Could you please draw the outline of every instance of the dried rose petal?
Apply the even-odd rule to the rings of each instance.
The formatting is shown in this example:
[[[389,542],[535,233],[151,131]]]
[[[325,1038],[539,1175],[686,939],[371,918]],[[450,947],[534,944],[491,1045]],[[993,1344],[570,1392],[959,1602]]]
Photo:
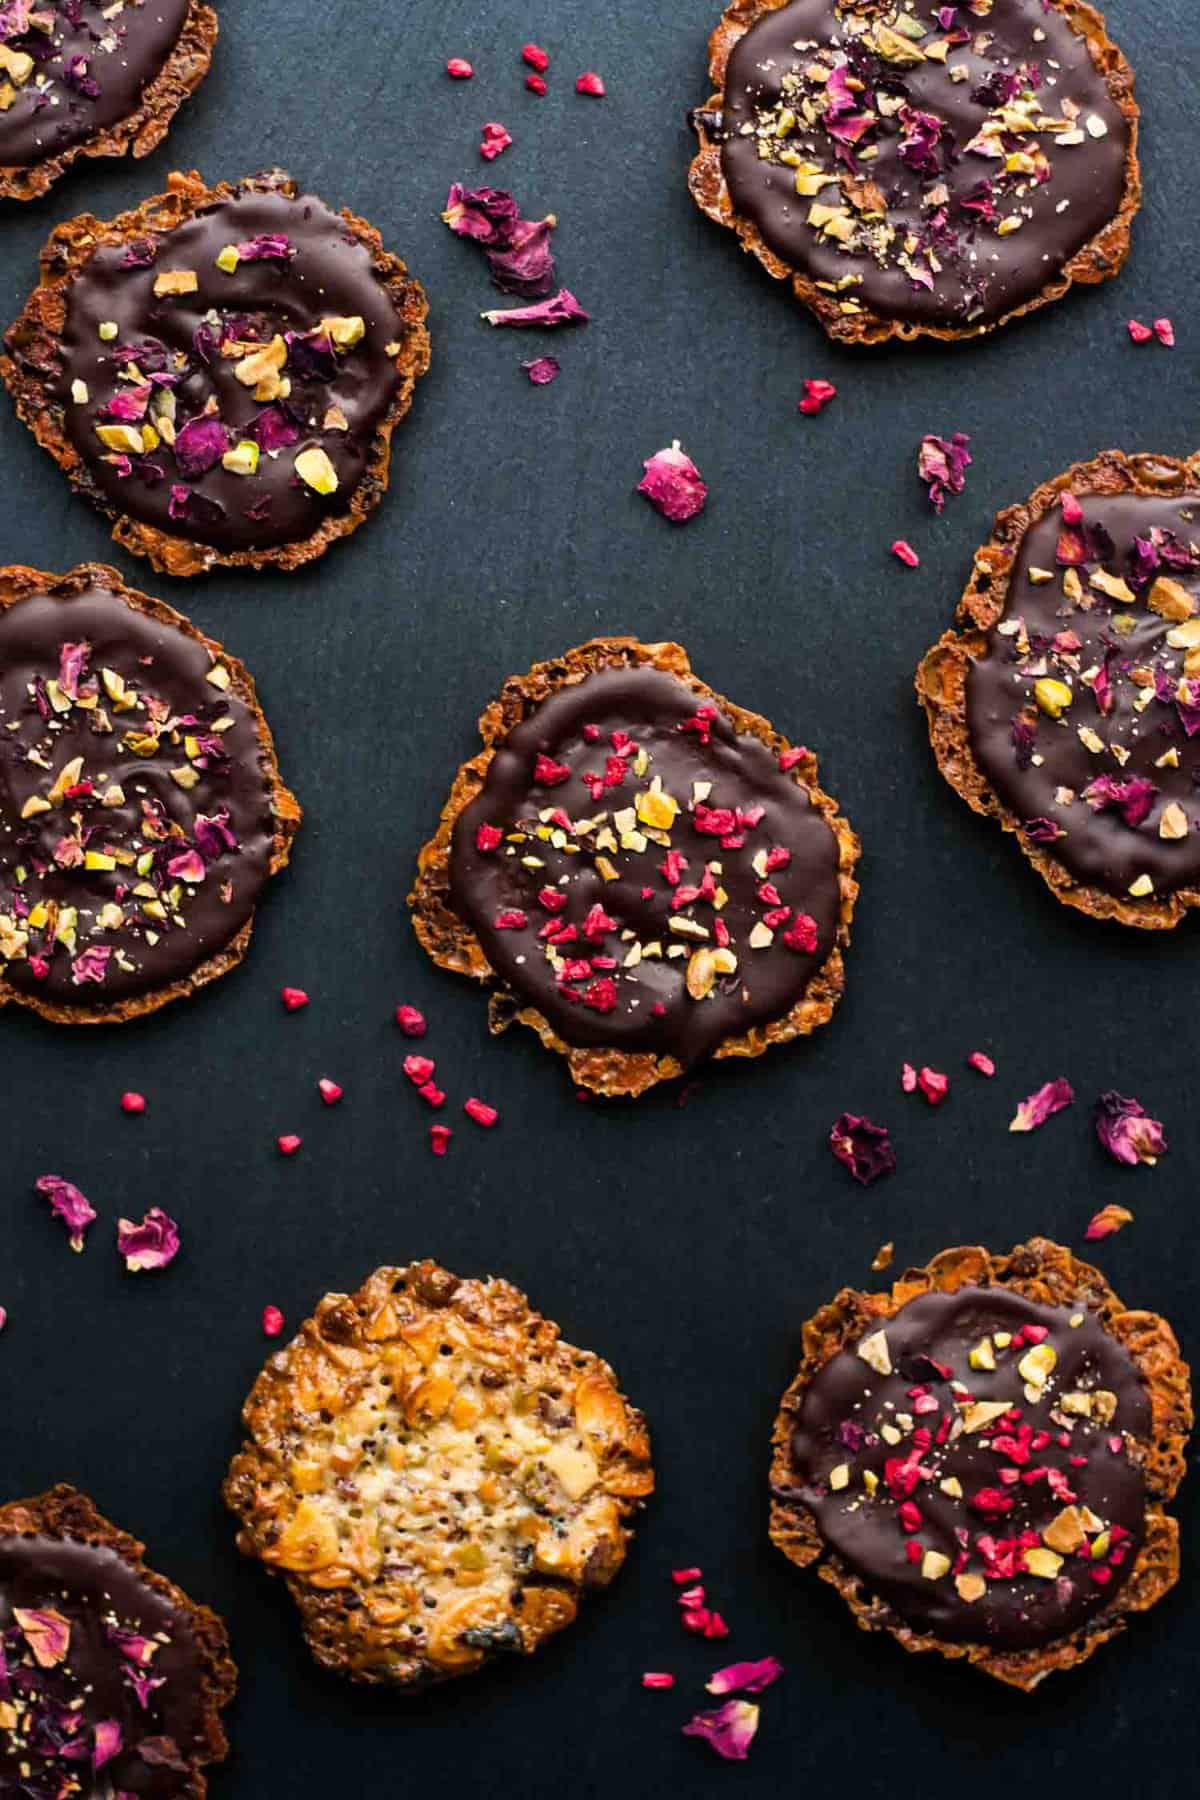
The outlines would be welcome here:
[[[122,1110],[128,1114],[142,1114],[146,1108],[146,1101],[143,1095],[135,1091],[128,1091],[122,1094],[120,1103]]]
[[[25,1609],[13,1606],[13,1616],[27,1643],[39,1668],[52,1669],[63,1662],[69,1650],[71,1635],[70,1621],[53,1609]]]
[[[140,1225],[121,1217],[117,1226],[117,1240],[118,1250],[130,1272],[160,1270],[169,1266],[179,1252],[181,1243],[178,1226],[162,1209],[155,1207],[148,1210]]]
[[[1049,1117],[1073,1103],[1075,1096],[1070,1083],[1064,1078],[1057,1078],[1044,1084],[1020,1103],[1009,1128],[1010,1132],[1027,1132],[1043,1124]]]
[[[540,327],[552,327],[574,324],[587,324],[590,316],[580,305],[571,291],[563,287],[554,295],[527,307],[508,309],[493,309],[480,314],[491,326]]]
[[[403,1034],[411,1038],[419,1038],[425,1035],[427,1028],[426,1019],[419,1009],[409,1004],[401,1004],[396,1008],[395,1019]]]
[[[645,473],[637,488],[663,516],[674,522],[685,522],[700,512],[706,503],[708,490],[694,462],[682,451],[679,440],[674,440],[672,445],[657,452],[644,462]]]
[[[966,468],[973,462],[967,447],[970,440],[968,435],[960,431],[949,440],[929,433],[922,438],[918,454],[918,475],[927,486],[931,503],[938,512],[943,510],[947,493],[958,494],[964,490]]]
[[[173,451],[180,471],[186,479],[197,479],[214,467],[229,448],[229,434],[218,418],[200,417],[190,421],[179,429],[174,442]]]
[[[480,153],[486,160],[491,161],[500,155],[514,140],[503,125],[497,122],[488,122],[483,125]]]
[[[1149,1117],[1138,1099],[1126,1097],[1115,1091],[1105,1091],[1097,1101],[1094,1117],[1096,1133],[1101,1144],[1113,1159],[1128,1166],[1136,1166],[1141,1162],[1153,1167],[1159,1155],[1168,1149],[1161,1122]]]
[[[305,990],[292,987],[286,987],[281,990],[281,1000],[286,1010],[292,1012],[309,1005],[309,996]]]
[[[446,66],[446,72],[451,78],[461,80],[470,79],[474,73],[473,66],[465,59],[456,57],[448,60]]]
[[[606,93],[606,86],[601,76],[593,71],[585,71],[578,76],[575,85],[577,93],[594,97],[604,97]]]
[[[996,1070],[996,1065],[993,1059],[985,1053],[977,1050],[970,1053],[966,1058],[967,1064],[986,1077],[994,1077]]]
[[[556,268],[551,248],[551,235],[557,222],[552,214],[541,221],[517,219],[504,245],[493,249],[485,246],[485,254],[493,284],[502,292],[530,300],[544,299],[555,288]]]
[[[908,567],[915,568],[919,566],[920,560],[919,555],[907,541],[902,539],[896,539],[891,546],[891,552]]]
[[[715,1695],[739,1692],[759,1693],[769,1686],[784,1673],[784,1666],[776,1657],[770,1656],[759,1660],[736,1662],[717,1670],[706,1684],[706,1690]]]
[[[818,379],[804,379],[804,393],[798,404],[798,410],[805,415],[817,415],[837,396],[837,387],[828,380]]]
[[[1144,822],[1153,808],[1155,798],[1159,790],[1154,782],[1144,777],[1135,777],[1125,781],[1106,774],[1094,778],[1082,792],[1082,797],[1094,811],[1112,808],[1120,812],[1126,824],[1134,829]]]
[[[829,1139],[831,1151],[849,1170],[856,1181],[865,1186],[896,1168],[896,1160],[886,1127],[877,1126],[865,1117],[843,1113],[831,1128]]]
[[[557,359],[552,356],[546,356],[528,361],[523,361],[521,365],[531,383],[536,386],[547,385],[555,380],[561,372],[561,366]]]
[[[455,182],[450,188],[442,218],[451,230],[459,235],[470,236],[482,244],[499,249],[507,247],[520,220],[520,209],[513,195],[507,191],[490,188],[468,189]]]
[[[324,1077],[318,1080],[318,1087],[321,1098],[325,1105],[331,1106],[336,1104],[343,1098],[344,1088],[330,1078]]]
[[[8,1316],[7,1309],[0,1305],[0,1333],[4,1330],[8,1321]]]
[[[295,1134],[278,1135],[276,1140],[278,1151],[285,1156],[293,1156],[301,1147],[303,1141],[301,1137]]]
[[[123,1747],[123,1736],[121,1724],[115,1720],[104,1720],[96,1723],[93,1729],[92,1769],[96,1771],[120,1754]]]
[[[277,1306],[269,1304],[263,1308],[261,1323],[264,1334],[273,1338],[281,1334],[284,1326],[284,1316],[282,1312]]]
[[[696,1714],[682,1729],[683,1735],[704,1739],[718,1755],[727,1760],[746,1760],[750,1745],[758,1729],[760,1708],[754,1703],[732,1700],[714,1711]]]
[[[1084,1235],[1087,1241],[1097,1241],[1108,1237],[1118,1232],[1126,1225],[1133,1222],[1134,1214],[1128,1209],[1110,1202],[1094,1214],[1087,1227]]]
[[[69,1229],[71,1249],[77,1252],[82,1251],[86,1229],[97,1217],[95,1210],[80,1190],[69,1181],[57,1175],[47,1174],[38,1177],[35,1182],[36,1191],[49,1199],[53,1215],[62,1219]]]

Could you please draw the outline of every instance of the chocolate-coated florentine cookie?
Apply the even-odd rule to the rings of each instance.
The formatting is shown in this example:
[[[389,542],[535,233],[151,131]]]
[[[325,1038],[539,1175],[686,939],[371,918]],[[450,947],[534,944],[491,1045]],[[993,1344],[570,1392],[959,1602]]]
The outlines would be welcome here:
[[[763,719],[728,702],[696,677],[681,646],[611,638],[595,640],[510,680],[479,722],[485,750],[460,768],[435,837],[422,850],[411,905],[418,937],[435,962],[492,986],[492,1030],[518,1019],[568,1059],[573,1080],[600,1093],[636,1095],[708,1057],[751,1056],[827,1023],[844,985],[843,959],[857,888],[858,839],[817,782],[816,757],[790,744]]]
[[[975,811],[999,819],[1060,900],[1088,914],[1144,928],[1173,927],[1200,898],[1200,552],[1200,461],[1108,452],[1041,486],[1026,504],[1000,513],[958,609],[961,630],[947,633],[919,665],[917,686],[942,774]]]
[[[216,12],[201,0],[0,0],[0,198],[31,199],[43,194],[77,157],[146,156],[161,142],[180,106],[198,87],[208,72],[218,31]]]
[[[242,1412],[249,1439],[231,1466],[224,1497],[242,1523],[238,1546],[285,1576],[316,1662],[358,1681],[412,1690],[475,1671],[499,1656],[529,1654],[574,1619],[585,1591],[608,1585],[625,1559],[634,1515],[655,1484],[644,1420],[622,1396],[609,1364],[561,1341],[558,1327],[534,1312],[523,1294],[501,1279],[460,1279],[431,1261],[375,1271],[355,1296],[327,1295],[290,1346],[269,1359]]]
[[[172,609],[126,586],[114,569],[89,563],[59,577],[20,567],[0,569],[0,1006],[14,1001],[60,1023],[104,1024],[139,1016],[192,992],[238,964],[248,947],[256,906],[268,878],[287,865],[301,810],[280,776],[271,735],[246,668]]]
[[[803,1326],[803,1359],[776,1421],[771,1477],[773,1541],[799,1567],[812,1566],[838,1589],[864,1629],[886,1629],[907,1649],[964,1659],[1012,1686],[1031,1691],[1050,1671],[1073,1667],[1171,1588],[1179,1574],[1178,1524],[1164,1509],[1186,1472],[1184,1449],[1193,1422],[1189,1373],[1170,1325],[1152,1313],[1128,1311],[1098,1272],[1055,1243],[1036,1238],[1001,1257],[976,1248],[948,1250],[879,1294],[845,1289]]]
[[[237,1679],[221,1619],[143,1564],[144,1546],[102,1517],[88,1497],[62,1485],[34,1499],[0,1505],[0,1792],[7,1796],[81,1796],[83,1800],[200,1800],[208,1792],[204,1768],[224,1759],[228,1748],[219,1715],[232,1699]]]
[[[113,538],[166,573],[187,577],[221,565],[296,568],[358,528],[387,490],[392,430],[411,406],[415,381],[429,365],[425,294],[371,226],[347,212],[335,213],[278,170],[238,184],[206,188],[198,174],[172,175],[168,192],[107,223],[85,214],[56,228],[42,256],[42,281],[5,337],[9,353],[0,366],[21,417],[82,492],[114,522]]]
[[[733,229],[773,277],[786,280],[832,338],[861,343],[926,336],[951,339],[980,335],[1063,295],[1074,282],[1095,283],[1116,275],[1128,253],[1131,221],[1141,202],[1133,73],[1094,8],[1075,0],[829,0],[732,0],[711,39],[711,75],[718,92],[692,117],[701,145],[689,176],[694,199],[711,218]]]

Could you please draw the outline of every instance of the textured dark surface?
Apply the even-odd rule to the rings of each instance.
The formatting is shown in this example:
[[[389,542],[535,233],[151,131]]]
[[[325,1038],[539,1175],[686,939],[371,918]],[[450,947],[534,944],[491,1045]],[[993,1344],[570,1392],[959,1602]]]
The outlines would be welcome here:
[[[995,508],[1105,445],[1190,453],[1196,428],[1190,16],[1181,0],[1113,4],[1109,24],[1140,73],[1148,199],[1124,275],[977,346],[857,355],[835,349],[687,197],[684,107],[705,98],[709,6],[417,0],[401,12],[230,1],[213,74],[149,162],[76,171],[47,203],[3,210],[0,311],[16,314],[51,223],[87,206],[107,216],[195,162],[210,180],[284,161],[304,184],[370,218],[430,290],[435,361],[398,443],[392,490],[374,521],[305,575],[167,583],[112,553],[106,530],[2,406],[0,559],[52,566],[109,556],[248,661],[308,820],[240,972],[158,1018],[97,1036],[0,1016],[5,1138],[0,1367],[6,1495],[72,1479],[150,1546],[151,1562],[227,1616],[244,1678],[213,1800],[295,1800],[408,1788],[450,1795],[775,1794],[795,1784],[865,1796],[1122,1790],[1145,1778],[1148,1745],[1161,1800],[1193,1791],[1200,1633],[1193,1621],[1200,1483],[1184,1485],[1185,1585],[1088,1667],[1025,1698],[855,1633],[836,1597],[769,1549],[765,1528],[768,1434],[803,1319],[893,1237],[902,1263],[966,1238],[1002,1248],[1038,1229],[1079,1246],[1086,1219],[1109,1199],[1139,1216],[1099,1257],[1122,1296],[1165,1312],[1194,1351],[1200,1292],[1193,1247],[1195,928],[1146,939],[1061,910],[991,824],[974,818],[938,777],[910,687],[916,659],[946,625]],[[822,775],[866,840],[846,997],[827,1031],[750,1066],[713,1072],[681,1111],[671,1090],[614,1110],[575,1104],[560,1065],[524,1033],[490,1044],[478,995],[424,963],[403,916],[414,856],[503,676],[601,631],[683,639],[700,676],[823,753]],[[268,1300],[298,1321],[326,1288],[352,1289],[379,1262],[423,1256],[512,1277],[572,1338],[609,1356],[654,1429],[661,1491],[616,1588],[537,1661],[410,1706],[342,1689],[310,1668],[285,1593],[237,1558],[217,1494],[242,1400],[265,1351],[257,1316]],[[530,214],[559,213],[559,270],[595,321],[559,338],[489,332],[476,315],[495,301],[480,258],[437,221],[450,180],[485,176],[515,188]],[[724,1653],[786,1660],[748,1767],[729,1771],[677,1732]],[[432,1159],[390,1008],[401,998],[423,1005],[448,1104],[478,1092],[504,1115],[490,1136],[459,1117],[447,1160]],[[1085,1108],[1107,1086],[1139,1094],[1174,1146],[1157,1171],[1117,1169],[1092,1142]],[[679,435],[713,488],[707,513],[674,529],[631,492],[645,457]],[[824,1146],[830,1121],[846,1107],[893,1124],[899,1172],[860,1192]],[[115,1220],[157,1203],[181,1219],[186,1248],[167,1275],[126,1277],[111,1245]],[[973,433],[968,491],[935,520],[913,472],[919,435],[958,428]],[[701,1645],[678,1629],[668,1569],[693,1561],[734,1629],[728,1646]],[[76,1179],[103,1215],[81,1259],[31,1189],[46,1169]],[[1006,1135],[1016,1100],[1059,1073],[1073,1079],[1081,1102],[1026,1138]],[[897,1088],[902,1058],[950,1070],[952,1096],[937,1114]],[[549,98],[526,94],[517,52],[531,36],[554,52]],[[1174,313],[1180,348],[1131,347],[1124,319]],[[803,376],[834,379],[840,396],[818,420],[794,412]],[[479,125],[504,120],[517,142],[489,171],[477,155]],[[530,389],[518,361],[553,348],[564,364],[557,384]],[[313,1005],[288,1017],[277,999],[283,983],[308,987]],[[641,1668],[675,1669],[674,1693],[642,1693]],[[575,96],[580,68],[605,75],[608,100]],[[451,84],[441,66],[454,53],[475,61],[475,81]],[[962,1064],[977,1045],[1000,1063],[990,1084]],[[899,534],[923,554],[915,573],[887,555]],[[319,1075],[346,1084],[340,1108],[320,1106]],[[127,1086],[150,1098],[141,1119],[118,1111]],[[289,1161],[273,1145],[288,1130],[306,1139]]]

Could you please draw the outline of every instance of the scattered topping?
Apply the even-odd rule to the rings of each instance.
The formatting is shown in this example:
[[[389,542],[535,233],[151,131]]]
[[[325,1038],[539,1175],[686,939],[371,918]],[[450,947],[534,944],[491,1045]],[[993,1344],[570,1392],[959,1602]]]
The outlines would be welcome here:
[[[894,1258],[895,1248],[894,1243],[890,1240],[880,1246],[871,1264],[872,1272],[878,1272],[884,1270],[890,1266]]]
[[[604,97],[606,93],[606,86],[601,77],[595,72],[587,71],[578,76],[575,85],[577,93],[594,97]]]
[[[491,326],[544,327],[589,323],[589,316],[569,290],[563,287],[555,294],[528,307],[490,310],[480,314]]]
[[[318,1085],[320,1096],[325,1105],[330,1106],[336,1105],[343,1098],[344,1088],[330,1078],[319,1078]]]
[[[425,1017],[419,1009],[409,1004],[401,1004],[396,1009],[396,1022],[405,1036],[412,1038],[420,1038],[426,1034],[427,1026]]]
[[[279,1152],[283,1155],[289,1157],[293,1155],[301,1148],[303,1140],[300,1136],[293,1134],[285,1134],[277,1137],[276,1141]]]
[[[545,356],[540,358],[522,362],[521,366],[531,383],[536,386],[544,386],[554,381],[561,372],[561,365],[554,356]]]
[[[990,1078],[994,1076],[996,1071],[996,1065],[993,1059],[985,1053],[977,1050],[970,1053],[967,1058],[968,1065],[984,1076]]]
[[[36,1191],[48,1200],[53,1214],[67,1225],[70,1235],[70,1248],[77,1253],[82,1251],[86,1230],[98,1215],[82,1192],[74,1184],[60,1176],[48,1174],[37,1177],[35,1184]]]
[[[908,567],[915,568],[919,566],[920,562],[919,555],[907,541],[902,539],[896,539],[891,546],[891,553]]]
[[[56,1668],[65,1661],[70,1646],[71,1634],[71,1623],[60,1613],[52,1609],[33,1610],[13,1606],[12,1614],[38,1667],[44,1670]]]
[[[732,1700],[714,1711],[697,1713],[682,1729],[683,1735],[703,1739],[722,1758],[728,1760],[746,1760],[750,1745],[758,1729],[760,1708],[752,1703]]]
[[[931,1106],[939,1105],[947,1098],[949,1085],[948,1076],[924,1065],[917,1074],[917,1087]]]
[[[675,1684],[675,1677],[672,1673],[647,1671],[641,1675],[641,1685],[647,1689],[671,1689]]]
[[[875,1125],[867,1117],[843,1113],[831,1128],[829,1142],[834,1156],[847,1167],[856,1181],[865,1186],[895,1169],[896,1161],[887,1128]]]
[[[154,1271],[164,1269],[173,1262],[180,1249],[180,1235],[176,1222],[160,1208],[154,1207],[148,1210],[140,1225],[122,1217],[117,1224],[117,1246],[129,1272]]]
[[[448,60],[446,66],[446,73],[452,78],[458,80],[470,79],[474,73],[472,64],[465,59],[456,57]]]
[[[499,1117],[498,1111],[478,1098],[470,1097],[464,1103],[463,1111],[478,1124],[489,1128],[495,1124]]]
[[[435,1124],[430,1127],[430,1141],[431,1149],[434,1155],[441,1157],[446,1155],[450,1140],[453,1134],[450,1128],[442,1124]]]
[[[286,987],[281,990],[281,999],[286,1011],[293,1012],[309,1005],[309,996],[305,990],[292,987]]]
[[[1130,318],[1127,323],[1128,330],[1130,337],[1135,344],[1140,344],[1150,341],[1154,335],[1152,329],[1136,319]]]
[[[488,161],[494,161],[514,140],[503,125],[497,122],[488,122],[483,125],[480,149],[481,156]]]
[[[918,456],[918,475],[927,486],[931,503],[938,513],[943,510],[947,493],[960,494],[965,486],[966,470],[973,460],[968,451],[969,435],[957,431],[951,440],[928,434],[921,441]]]
[[[1097,1241],[1117,1233],[1126,1225],[1133,1222],[1134,1214],[1128,1209],[1110,1202],[1094,1214],[1085,1231],[1085,1240],[1090,1241]]]
[[[483,249],[493,283],[501,290],[533,301],[552,294],[556,277],[550,238],[557,222],[553,213],[540,220],[525,220],[512,194],[491,188],[467,189],[457,183],[451,186],[442,218],[456,235],[472,238]]]
[[[128,1114],[142,1114],[146,1108],[146,1101],[143,1095],[135,1091],[128,1091],[122,1094],[120,1103],[123,1111]]]
[[[1096,1134],[1102,1146],[1115,1161],[1131,1167],[1143,1163],[1152,1167],[1168,1147],[1161,1122],[1149,1117],[1138,1099],[1125,1097],[1114,1091],[1107,1091],[1101,1095],[1096,1105],[1094,1117]]]
[[[278,1337],[282,1332],[285,1322],[283,1312],[276,1306],[268,1304],[263,1310],[261,1322],[263,1333],[270,1338]]]
[[[803,383],[804,393],[798,404],[798,409],[802,414],[811,415],[819,414],[837,395],[836,386],[827,380],[806,378]]]
[[[1172,321],[1167,317],[1161,317],[1153,320],[1153,331],[1159,342],[1165,347],[1174,347],[1176,342],[1174,329]]]
[[[533,42],[529,42],[524,45],[521,52],[522,60],[539,74],[543,74],[549,66],[550,58],[548,53],[545,49]]]
[[[718,1696],[735,1692],[759,1693],[775,1682],[784,1672],[784,1665],[776,1658],[772,1656],[755,1661],[744,1661],[731,1664],[717,1670],[706,1684],[707,1691]]]
[[[679,440],[674,440],[671,446],[657,452],[644,462],[645,473],[637,488],[663,516],[674,522],[687,522],[705,507],[708,490],[694,462],[681,449]]]
[[[1075,1096],[1070,1083],[1064,1078],[1058,1078],[1046,1083],[1021,1102],[1009,1127],[1010,1132],[1027,1132],[1042,1125],[1048,1118],[1073,1103]]]

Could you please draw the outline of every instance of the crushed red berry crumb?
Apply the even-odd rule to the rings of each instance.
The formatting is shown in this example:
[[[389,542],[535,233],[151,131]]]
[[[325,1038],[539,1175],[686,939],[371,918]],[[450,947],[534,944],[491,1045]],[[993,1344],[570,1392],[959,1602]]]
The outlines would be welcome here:
[[[977,1050],[970,1053],[966,1058],[968,1065],[984,1076],[989,1078],[995,1075],[996,1065],[993,1059],[985,1053]]]
[[[144,1112],[146,1108],[146,1099],[141,1093],[134,1091],[128,1091],[122,1094],[120,1103],[122,1110],[128,1114],[139,1114]]]
[[[579,75],[576,81],[576,90],[579,94],[595,97],[604,97],[606,93],[606,86],[600,75],[593,71],[585,71]]]
[[[485,123],[482,129],[480,152],[484,159],[492,161],[511,145],[514,140],[503,125],[495,121]]]
[[[915,568],[919,566],[920,560],[919,555],[907,541],[902,539],[896,539],[891,546],[891,552],[908,567]]]
[[[671,1689],[675,1683],[675,1675],[666,1672],[648,1671],[642,1674],[641,1685],[648,1689]]]
[[[1152,328],[1135,319],[1131,318],[1127,322],[1127,327],[1130,337],[1135,344],[1140,344],[1150,341],[1154,334]]]
[[[272,1338],[280,1335],[284,1326],[284,1316],[281,1310],[273,1305],[267,1305],[263,1310],[261,1323],[264,1334]]]
[[[545,96],[548,91],[548,85],[542,76],[535,74],[530,74],[525,79],[526,88],[539,96]]]
[[[464,1112],[482,1127],[489,1128],[497,1122],[499,1115],[497,1110],[476,1097],[469,1097],[464,1103]]]
[[[1161,317],[1153,320],[1153,331],[1159,342],[1165,347],[1174,347],[1176,342],[1173,324],[1169,317]]]
[[[410,1054],[404,1058],[403,1069],[405,1074],[414,1085],[420,1088],[429,1083],[434,1075],[436,1066],[433,1060],[417,1054]]]
[[[319,1078],[318,1087],[321,1098],[325,1105],[330,1106],[337,1104],[343,1097],[344,1089],[331,1078]]]
[[[451,1129],[443,1124],[435,1124],[430,1127],[430,1143],[433,1154],[440,1157],[446,1155],[452,1133]]]
[[[532,42],[528,42],[522,48],[521,55],[524,62],[540,74],[545,72],[549,65],[550,59],[548,52],[542,47]]]
[[[439,1108],[445,1104],[446,1096],[445,1092],[436,1086],[435,1082],[429,1081],[418,1088],[418,1094],[427,1104],[434,1108]]]
[[[427,1029],[427,1022],[422,1012],[414,1006],[402,1003],[396,1008],[395,1019],[403,1034],[411,1038],[419,1038],[425,1036]]]
[[[676,1585],[687,1586],[703,1578],[703,1569],[697,1566],[672,1570],[671,1575],[672,1580]]]
[[[917,1084],[921,1092],[931,1106],[940,1105],[948,1095],[949,1081],[947,1075],[924,1065],[918,1073]]]
[[[280,1153],[285,1156],[292,1156],[300,1149],[303,1140],[299,1135],[291,1134],[278,1135],[276,1142]]]
[[[455,57],[448,60],[446,66],[446,73],[452,78],[458,80],[470,79],[474,73],[472,64],[464,58]]]
[[[798,404],[798,410],[805,415],[815,415],[820,413],[837,394],[836,386],[828,381],[821,379],[804,379],[804,393]]]
[[[284,987],[281,991],[281,998],[285,1009],[291,1012],[301,1009],[309,1004],[309,996],[305,990],[292,987]]]

